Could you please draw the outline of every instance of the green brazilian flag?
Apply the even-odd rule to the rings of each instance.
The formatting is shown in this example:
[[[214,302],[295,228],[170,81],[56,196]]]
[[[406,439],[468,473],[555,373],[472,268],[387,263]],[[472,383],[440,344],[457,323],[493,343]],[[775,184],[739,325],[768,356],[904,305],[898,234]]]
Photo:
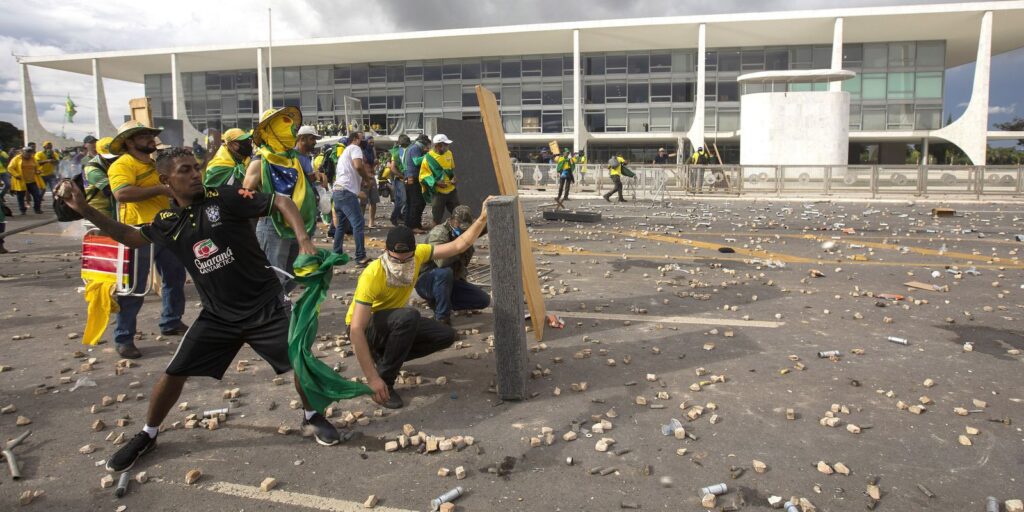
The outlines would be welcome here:
[[[317,411],[323,413],[328,406],[337,401],[354,398],[361,395],[373,395],[372,390],[364,384],[345,379],[313,355],[311,348],[316,338],[319,321],[320,305],[325,300],[332,276],[332,266],[346,264],[349,260],[348,254],[339,254],[320,248],[316,255],[299,254],[293,266],[296,282],[306,288],[294,305],[289,326],[289,357],[300,386],[311,406]]]

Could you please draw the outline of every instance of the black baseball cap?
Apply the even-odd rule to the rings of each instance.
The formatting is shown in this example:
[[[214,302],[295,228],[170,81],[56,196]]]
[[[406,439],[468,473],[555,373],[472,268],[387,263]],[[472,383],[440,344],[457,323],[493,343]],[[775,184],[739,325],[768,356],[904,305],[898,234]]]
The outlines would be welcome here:
[[[406,253],[415,251],[416,245],[415,235],[411,229],[405,226],[399,226],[391,229],[388,233],[386,240],[386,249],[393,252],[400,253]]]
[[[88,143],[93,143],[97,142],[97,138],[91,135],[87,135],[83,140],[83,143],[87,144]]]

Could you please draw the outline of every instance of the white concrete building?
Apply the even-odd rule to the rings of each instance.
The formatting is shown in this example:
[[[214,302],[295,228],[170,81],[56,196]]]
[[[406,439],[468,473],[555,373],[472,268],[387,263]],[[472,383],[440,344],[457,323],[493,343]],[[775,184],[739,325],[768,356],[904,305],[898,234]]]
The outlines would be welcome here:
[[[738,80],[749,73],[809,70],[852,71],[855,77],[842,81],[810,80],[776,84],[772,91],[796,92],[823,102],[830,137],[847,132],[849,163],[903,163],[909,144],[954,143],[976,163],[984,163],[987,141],[1024,134],[988,131],[990,56],[1024,46],[1024,0],[575,22],[313,39],[264,43],[20,57],[27,139],[55,138],[40,125],[32,94],[30,68],[42,67],[95,76],[98,136],[112,133],[101,77],[144,83],[156,117],[182,120],[186,143],[206,128],[252,127],[262,109],[289,104],[301,108],[308,123],[338,122],[355,97],[364,122],[386,136],[429,131],[436,118],[476,119],[479,115],[472,87],[481,83],[499,95],[505,127],[511,147],[521,160],[553,139],[575,148],[586,147],[594,162],[616,151],[646,160],[659,145],[687,154],[696,146],[715,143],[727,161],[740,161],[742,95],[764,92],[765,84]],[[946,125],[943,107],[945,70],[970,62],[977,63],[971,100],[965,114]],[[800,148],[809,141],[799,130],[762,132],[758,143]],[[759,116],[777,116],[782,107],[749,103]],[[838,159],[843,149],[832,147],[827,159]]]

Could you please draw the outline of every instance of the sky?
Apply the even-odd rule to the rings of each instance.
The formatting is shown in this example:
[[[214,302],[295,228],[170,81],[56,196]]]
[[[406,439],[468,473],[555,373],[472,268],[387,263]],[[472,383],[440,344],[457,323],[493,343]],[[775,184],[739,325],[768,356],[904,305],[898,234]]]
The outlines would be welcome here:
[[[4,16],[0,17],[0,120],[22,127],[20,73],[13,54],[39,56],[71,53],[218,44],[237,44],[266,40],[266,8],[273,7],[275,40],[535,23],[555,21],[575,21],[682,15],[915,4],[921,1],[881,0],[763,0],[757,3],[745,0],[719,0],[712,2],[689,0],[518,0],[513,2],[490,0],[373,0],[369,1],[247,0],[148,2],[109,0],[104,2],[20,0],[4,2]],[[41,120],[52,133],[61,133],[65,98],[68,94],[78,107],[74,122],[64,127],[67,136],[79,139],[91,131],[95,120],[91,76],[30,67],[30,75]],[[996,124],[1024,114],[1024,97],[1019,86],[1024,80],[1024,49],[993,57],[990,120]],[[945,115],[960,116],[969,100],[974,64],[946,70]],[[143,85],[107,79],[104,83],[111,120],[121,120],[128,111],[128,99],[145,95]],[[927,3],[952,3],[935,0]]]

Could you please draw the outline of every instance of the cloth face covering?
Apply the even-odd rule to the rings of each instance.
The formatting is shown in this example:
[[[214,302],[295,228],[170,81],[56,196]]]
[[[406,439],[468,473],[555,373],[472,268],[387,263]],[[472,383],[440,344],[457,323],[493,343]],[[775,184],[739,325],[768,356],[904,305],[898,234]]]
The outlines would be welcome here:
[[[269,146],[272,151],[276,153],[281,153],[294,148],[297,138],[297,128],[289,117],[285,116],[279,116],[274,119],[266,126],[259,128],[263,145]]]
[[[385,272],[388,287],[406,287],[412,285],[415,271],[415,258],[411,258],[406,262],[400,263],[393,260],[385,252],[380,258],[382,267]]]

